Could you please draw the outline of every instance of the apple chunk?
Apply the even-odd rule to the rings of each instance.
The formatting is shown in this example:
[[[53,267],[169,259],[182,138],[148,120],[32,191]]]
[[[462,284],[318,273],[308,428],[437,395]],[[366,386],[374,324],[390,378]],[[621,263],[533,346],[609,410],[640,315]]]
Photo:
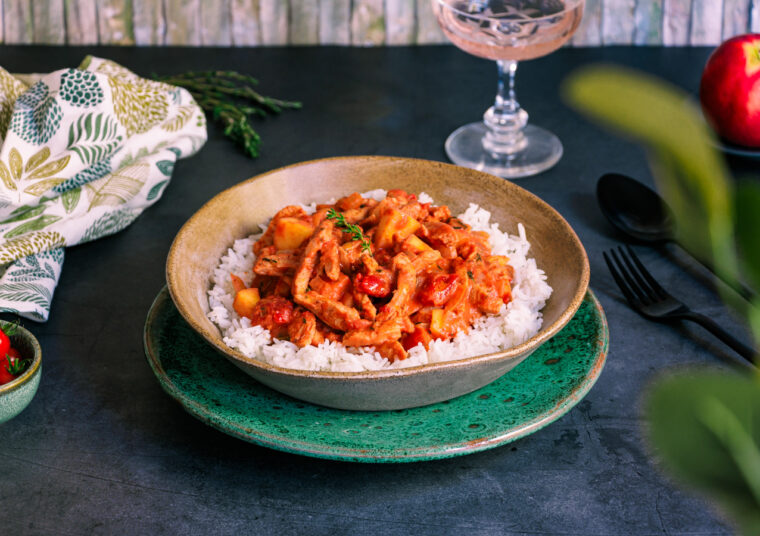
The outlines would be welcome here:
[[[283,217],[276,221],[273,240],[276,250],[291,250],[296,249],[306,240],[311,236],[314,230],[311,222],[291,217]]]
[[[256,288],[245,288],[236,292],[236,293],[233,303],[233,308],[238,315],[242,317],[246,317],[250,318],[254,310],[255,305],[259,302],[260,298],[259,290]]]
[[[445,309],[437,308],[431,311],[431,317],[429,330],[433,339],[448,339],[450,335],[445,319]]]
[[[392,246],[394,240],[402,241],[411,235],[420,227],[420,223],[416,219],[412,218],[396,209],[392,209],[386,212],[381,217],[374,236],[374,240],[376,248],[387,248]]]
[[[433,248],[426,243],[417,236],[412,234],[405,239],[402,246],[402,250],[406,253],[419,254],[423,253],[427,251],[432,251]]]

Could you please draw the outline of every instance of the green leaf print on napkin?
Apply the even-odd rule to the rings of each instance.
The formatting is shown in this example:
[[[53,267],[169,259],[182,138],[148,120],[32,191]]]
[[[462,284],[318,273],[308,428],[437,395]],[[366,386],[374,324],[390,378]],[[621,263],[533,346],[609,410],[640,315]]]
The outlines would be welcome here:
[[[0,179],[9,190],[16,190],[20,187],[20,183],[33,182],[24,188],[24,192],[38,196],[66,180],[62,178],[51,178],[61,172],[69,165],[70,155],[66,155],[58,159],[45,163],[50,156],[50,151],[48,147],[43,147],[42,149],[30,157],[25,166],[20,152],[15,147],[10,150],[8,159],[10,168],[0,159]]]
[[[152,188],[147,195],[146,200],[150,201],[154,199],[159,196],[167,184],[168,184],[169,180],[168,179],[158,183]]]
[[[26,142],[37,145],[47,143],[59,128],[62,117],[62,109],[51,94],[48,87],[44,82],[40,81],[16,99],[16,103],[10,127],[13,132]]]
[[[97,72],[107,74],[112,93],[114,110],[121,124],[125,126],[128,136],[145,132],[166,119],[169,111],[169,103],[166,95],[173,90],[172,86],[138,77],[126,69],[115,63],[105,60],[96,68]]]
[[[148,177],[150,165],[146,163],[138,163],[124,167],[113,172],[109,175],[85,186],[91,196],[89,210],[101,206],[117,206],[125,203],[137,195]]]
[[[68,69],[62,74],[61,79],[60,95],[62,99],[68,102],[73,106],[78,107],[89,107],[98,105],[103,101],[104,93],[98,81],[97,76],[90,72],[76,69]]]
[[[87,230],[81,240],[83,242],[91,240],[115,233],[125,228],[135,220],[141,211],[126,209],[122,209],[105,214],[93,223]]]
[[[0,222],[0,225],[26,220],[37,216],[44,212],[47,207],[43,205],[31,206],[26,205],[16,209],[11,213],[10,217]]]
[[[62,219],[61,216],[51,215],[43,215],[33,220],[28,221],[16,227],[12,230],[4,235],[5,238],[10,239],[24,234],[31,231],[38,231]]]
[[[171,175],[174,167],[174,161],[168,160],[162,160],[157,162],[156,161],[156,166],[164,175],[169,176]]]
[[[183,128],[192,117],[197,110],[197,106],[191,106],[188,105],[179,107],[176,115],[166,120],[161,126],[164,130],[171,132],[176,132]]]
[[[78,204],[81,197],[81,188],[76,188],[74,189],[65,191],[61,194],[61,198],[62,204],[66,213],[69,214],[75,209]]]
[[[20,258],[33,254],[37,252],[65,246],[66,242],[63,236],[55,231],[38,231],[25,236],[20,237],[9,240],[0,245],[0,264],[5,264]]]
[[[122,136],[118,134],[119,123],[110,116],[102,113],[98,114],[91,113],[79,117],[69,128],[68,149],[76,153],[84,164],[91,165],[107,157],[121,146]]]
[[[16,302],[23,302],[32,303],[43,307],[49,305],[52,299],[52,294],[49,289],[43,285],[30,282],[22,282],[20,283],[7,283],[0,288],[0,300],[6,300]]]
[[[12,117],[15,102],[20,95],[29,88],[26,85],[18,80],[5,70],[0,67],[0,136],[5,137]]]
[[[18,282],[27,282],[45,278],[55,280],[56,276],[54,264],[60,264],[63,260],[63,252],[60,248],[25,257],[16,262],[13,271],[11,281]]]
[[[206,127],[195,122],[204,113],[185,89],[142,77],[111,61],[88,56],[78,69],[65,68],[46,74],[13,76],[0,67],[0,312],[11,312],[38,321],[47,321],[54,290],[61,272],[65,247],[112,234],[126,227],[161,197],[172,174],[175,160],[194,154],[207,140]]]
[[[99,161],[58,185],[53,190],[54,193],[61,194],[70,190],[78,188],[88,183],[101,178],[111,172],[111,162],[110,157]]]

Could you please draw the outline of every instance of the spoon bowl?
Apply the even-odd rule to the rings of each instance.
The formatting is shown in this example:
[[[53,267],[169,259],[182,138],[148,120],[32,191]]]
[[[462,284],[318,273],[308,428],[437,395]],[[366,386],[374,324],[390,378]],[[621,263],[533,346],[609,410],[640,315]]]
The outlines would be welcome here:
[[[675,236],[675,223],[670,209],[666,203],[656,192],[632,178],[622,174],[608,173],[599,178],[597,185],[597,199],[601,210],[610,223],[620,232],[632,241],[657,246],[670,242],[677,243]],[[751,301],[755,299],[755,293],[740,282],[723,281],[731,288],[746,300]],[[699,259],[678,243],[685,252],[690,254],[696,261],[715,275],[714,269],[708,261]]]
[[[602,176],[597,183],[597,197],[600,208],[607,219],[616,229],[628,237],[638,242],[649,243],[662,243],[674,240],[674,232],[675,226],[669,208],[661,197],[657,193],[641,183],[625,175],[614,173],[609,173]]]

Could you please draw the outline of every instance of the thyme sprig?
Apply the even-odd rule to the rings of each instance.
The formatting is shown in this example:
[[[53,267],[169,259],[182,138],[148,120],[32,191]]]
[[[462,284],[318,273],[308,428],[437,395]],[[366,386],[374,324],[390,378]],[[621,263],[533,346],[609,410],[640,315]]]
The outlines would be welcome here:
[[[233,71],[210,71],[192,72],[162,76],[152,75],[156,80],[184,88],[189,91],[200,107],[216,121],[222,125],[224,135],[242,147],[243,151],[253,159],[260,155],[261,137],[254,129],[251,122],[252,117],[264,118],[281,112],[286,109],[299,109],[303,105],[299,102],[282,100],[262,95],[252,88],[258,84],[258,80],[250,76]]]
[[[371,253],[371,245],[370,243],[364,234],[362,229],[357,225],[347,222],[344,215],[338,212],[334,208],[330,208],[327,213],[326,217],[331,220],[335,220],[337,228],[340,228],[342,232],[350,234],[353,240],[361,242],[362,251]]]

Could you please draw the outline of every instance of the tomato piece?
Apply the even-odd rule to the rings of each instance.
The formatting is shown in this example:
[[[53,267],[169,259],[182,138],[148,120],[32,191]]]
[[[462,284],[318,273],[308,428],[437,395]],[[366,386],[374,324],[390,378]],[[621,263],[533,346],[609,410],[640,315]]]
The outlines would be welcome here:
[[[419,300],[424,303],[436,306],[441,306],[445,304],[457,290],[459,286],[459,277],[455,274],[435,274],[428,278],[422,286],[419,292]]]
[[[274,322],[281,325],[287,324],[291,321],[293,313],[293,306],[288,302],[277,303],[277,306],[273,307],[271,314]]]
[[[253,308],[252,314],[249,317],[253,325],[259,325],[278,334],[280,328],[290,322],[293,317],[293,303],[287,299],[279,296],[270,296],[259,301]]]
[[[370,296],[381,298],[388,296],[390,293],[390,282],[385,278],[375,274],[372,274],[364,276],[361,274],[357,274],[356,281],[357,286],[361,292]]]
[[[422,343],[425,349],[429,350],[429,344],[432,340],[432,336],[424,326],[416,325],[413,332],[406,335],[400,340],[403,347],[407,351],[421,343]]]

